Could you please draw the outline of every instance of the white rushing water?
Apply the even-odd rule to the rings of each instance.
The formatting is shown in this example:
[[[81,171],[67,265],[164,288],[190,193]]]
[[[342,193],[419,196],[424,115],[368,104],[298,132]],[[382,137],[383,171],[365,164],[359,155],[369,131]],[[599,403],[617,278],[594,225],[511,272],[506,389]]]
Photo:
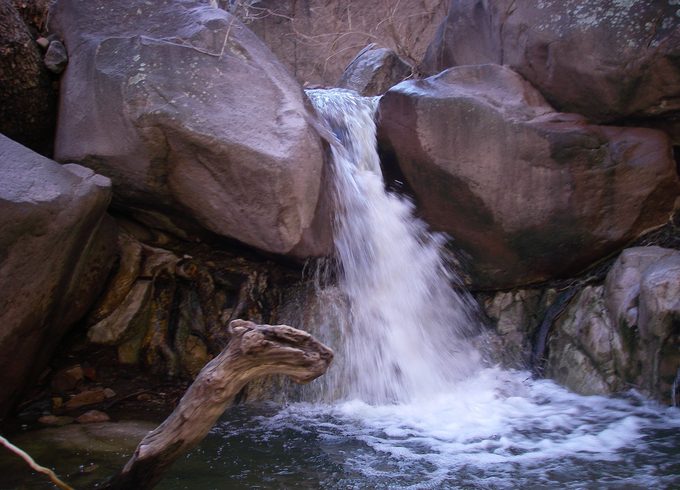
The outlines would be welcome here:
[[[324,326],[319,336],[336,350],[336,358],[327,375],[316,381],[313,403],[292,404],[274,414],[227,423],[215,431],[237,439],[239,452],[245,439],[252,437],[272,451],[279,443],[283,449],[275,457],[273,484],[280,485],[286,475],[328,488],[502,488],[609,487],[644,488],[680,485],[679,431],[680,419],[677,408],[662,408],[631,393],[623,398],[575,395],[547,380],[533,380],[528,372],[504,370],[484,362],[472,340],[477,332],[473,304],[444,260],[443,237],[428,232],[424,223],[414,217],[412,203],[385,190],[376,149],[374,115],[377,99],[362,98],[351,92],[338,90],[314,90],[307,93],[338,139],[332,146],[337,213],[335,225],[338,285],[319,289],[318,296]],[[286,455],[293,451],[296,456],[286,463]],[[243,469],[243,482],[250,478]],[[247,469],[254,463],[241,463]]]
[[[329,381],[335,385],[326,391],[334,398],[357,399],[372,403],[408,402],[448,391],[480,366],[480,357],[467,339],[473,334],[472,303],[466,293],[456,293],[451,286],[461,282],[447,267],[443,258],[444,237],[429,233],[424,223],[413,216],[413,205],[403,198],[385,191],[376,146],[374,115],[378,99],[359,97],[352,91],[337,90],[309,90],[308,94],[318,110],[325,118],[339,141],[332,146],[336,209],[335,226],[335,245],[340,271],[339,289],[349,305],[349,312],[328,328],[339,329],[339,345],[335,345],[339,367]]]

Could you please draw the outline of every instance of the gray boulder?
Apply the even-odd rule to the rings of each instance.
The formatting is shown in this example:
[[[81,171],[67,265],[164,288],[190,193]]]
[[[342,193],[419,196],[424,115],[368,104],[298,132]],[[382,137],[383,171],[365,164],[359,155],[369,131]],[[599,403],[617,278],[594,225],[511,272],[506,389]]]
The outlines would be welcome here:
[[[666,135],[657,130],[589,125],[580,115],[556,113],[533,87],[513,71],[498,64],[454,67],[428,79],[402,82],[383,95],[379,107],[378,138],[391,171],[402,175],[414,194],[423,216],[435,229],[449,233],[469,256],[473,286],[482,289],[503,289],[574,274],[638,236],[643,231],[666,223],[679,189],[670,143]]]
[[[544,0],[539,2],[452,0],[447,16],[429,48],[422,68],[428,73],[435,73],[451,66],[490,63],[502,64],[512,68],[538,88],[551,104],[562,111],[580,113],[598,122],[615,121],[625,117],[648,118],[653,121],[675,115],[680,111],[680,62],[680,5],[675,1],[653,1],[649,2],[594,0]]]
[[[198,0],[147,2],[139,0],[59,0],[51,7],[49,29],[65,40],[70,62],[63,76],[55,155],[57,160],[79,162],[112,179],[115,203],[153,226],[189,235],[203,230],[271,252],[301,257],[326,253],[331,241],[321,193],[324,154],[320,137],[314,129],[314,118],[300,86],[267,48],[252,32],[230,14]]]
[[[83,316],[98,294],[109,272],[115,251],[115,226],[105,213],[111,197],[110,180],[78,165],[59,165],[0,135],[0,256],[0,371],[2,375],[0,394],[0,417],[4,416],[19,397],[23,388],[41,373],[58,342],[70,327]]]

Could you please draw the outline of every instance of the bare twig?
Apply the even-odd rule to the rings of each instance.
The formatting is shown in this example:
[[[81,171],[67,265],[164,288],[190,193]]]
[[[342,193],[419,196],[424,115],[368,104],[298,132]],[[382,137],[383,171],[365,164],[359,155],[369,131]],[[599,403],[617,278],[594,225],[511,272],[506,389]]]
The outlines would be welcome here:
[[[20,457],[23,460],[35,471],[46,475],[50,478],[51,482],[59,488],[65,490],[74,490],[74,488],[65,483],[50,469],[37,464],[30,455],[18,447],[9,442],[6,438],[0,436],[0,443],[9,450]]]

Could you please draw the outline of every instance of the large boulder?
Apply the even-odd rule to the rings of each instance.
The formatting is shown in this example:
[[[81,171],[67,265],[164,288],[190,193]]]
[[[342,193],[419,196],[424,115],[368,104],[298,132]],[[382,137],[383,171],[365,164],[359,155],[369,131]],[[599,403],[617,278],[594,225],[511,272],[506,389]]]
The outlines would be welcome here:
[[[379,143],[386,155],[386,165],[395,164],[417,199],[421,213],[434,228],[452,234],[456,245],[470,255],[474,288],[501,289],[573,274],[628,242],[642,232],[666,222],[678,192],[678,181],[667,135],[657,130],[588,125],[580,115],[556,113],[536,90],[512,70],[498,65],[459,66],[424,80],[402,82],[382,97],[379,107]]]
[[[49,74],[43,62],[42,55],[27,26],[11,0],[0,0],[0,133],[5,135],[41,153],[46,154],[51,152],[53,135],[56,119],[57,97]]]
[[[0,256],[0,370],[2,377],[0,392],[0,417],[4,416],[18,398],[23,388],[44,369],[50,355],[67,329],[83,316],[98,294],[112,265],[115,248],[115,227],[105,213],[111,197],[110,180],[76,164],[59,165],[0,135]]]
[[[115,204],[137,214],[139,219],[153,226],[191,235],[198,228],[274,253],[304,256],[326,253],[330,243],[321,194],[324,154],[321,139],[314,128],[315,120],[300,86],[254,34],[230,14],[198,0],[147,2],[139,0],[58,0],[50,9],[49,29],[63,38],[69,53],[69,64],[63,76],[55,154],[56,160],[77,162],[113,179]]]
[[[341,2],[334,0],[260,0],[256,2],[238,2],[219,0],[219,4],[229,9],[249,26],[291,70],[302,83],[332,85],[336,83],[345,68],[359,49],[373,42],[393,50],[411,65],[420,63],[440,21],[445,18],[447,0],[413,0],[405,1],[383,0],[349,0]]]
[[[537,87],[550,103],[561,111],[581,113],[598,122],[615,121],[628,117],[657,119],[677,115],[680,111],[680,5],[674,1],[633,2],[629,1],[594,0],[586,2],[578,0],[545,0],[538,2],[517,2],[513,0],[452,0],[446,17],[429,49],[422,69],[431,74],[456,65],[495,63],[510,66]]]

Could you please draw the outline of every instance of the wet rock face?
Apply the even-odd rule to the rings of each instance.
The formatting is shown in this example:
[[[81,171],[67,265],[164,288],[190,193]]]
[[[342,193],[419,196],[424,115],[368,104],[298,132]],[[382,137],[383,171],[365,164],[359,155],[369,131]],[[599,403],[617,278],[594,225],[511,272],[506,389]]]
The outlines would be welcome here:
[[[615,121],[629,116],[656,119],[669,117],[680,112],[680,64],[676,61],[680,55],[680,5],[671,0],[647,2],[597,0],[586,2],[574,0],[543,0],[536,2],[453,0],[448,15],[429,48],[423,67],[426,72],[435,73],[451,66],[471,64],[498,63],[511,67],[538,88],[551,104],[561,111],[580,113],[598,122]]]
[[[132,0],[59,0],[51,8],[49,29],[64,39],[70,61],[63,76],[55,154],[59,161],[76,161],[112,178],[116,204],[145,219],[148,224],[183,235],[205,230],[220,236],[232,238],[264,251],[301,257],[326,253],[331,242],[320,192],[324,160],[321,139],[310,123],[314,119],[299,85],[260,40],[233,16],[198,0],[147,2]]]
[[[665,402],[670,402],[672,387],[680,367],[680,259],[680,252],[655,246],[625,249],[608,273],[604,286],[594,287],[588,286],[579,293],[564,314],[556,323],[550,342],[546,375],[580,393],[601,394],[634,388]]]
[[[97,296],[113,262],[115,226],[105,213],[111,197],[110,180],[78,165],[59,165],[0,135],[0,273],[0,370],[4,382],[0,395],[0,417],[5,415],[24,387],[40,373],[64,333],[84,315]]]
[[[556,113],[532,86],[511,70],[500,65],[459,66],[423,80],[403,82],[384,94],[379,107],[378,137],[388,165],[396,166],[413,192],[423,216],[433,228],[449,233],[471,258],[472,287],[484,289],[508,288],[561,276],[568,277],[652,227],[666,223],[679,189],[669,139],[662,132],[649,129],[593,126],[577,115]]]

